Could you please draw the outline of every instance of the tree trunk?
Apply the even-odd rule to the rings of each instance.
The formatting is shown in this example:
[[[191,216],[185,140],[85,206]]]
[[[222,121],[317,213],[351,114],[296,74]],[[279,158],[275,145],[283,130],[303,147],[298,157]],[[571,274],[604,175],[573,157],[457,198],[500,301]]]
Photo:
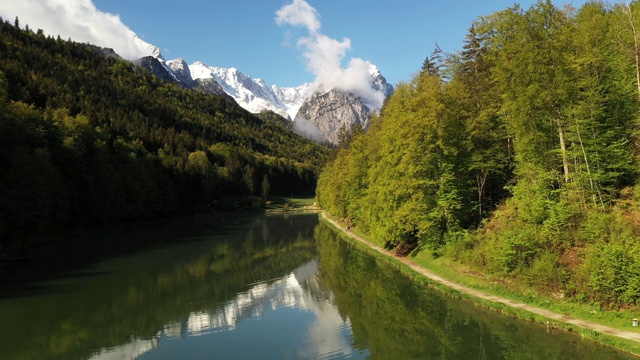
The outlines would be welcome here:
[[[623,3],[621,5],[623,12],[627,18],[633,37],[633,50],[635,62],[636,78],[639,100],[640,98],[640,45],[637,30],[635,25],[635,21],[630,4]]]
[[[478,201],[479,221],[482,222],[482,196],[484,191],[484,187],[486,183],[487,177],[488,176],[487,171],[483,169],[480,173],[476,174],[477,185],[478,199]]]
[[[564,173],[564,180],[568,183],[570,179],[569,176],[569,164],[568,160],[566,147],[563,130],[559,118],[556,119],[558,130],[558,134],[559,138],[562,157]]]

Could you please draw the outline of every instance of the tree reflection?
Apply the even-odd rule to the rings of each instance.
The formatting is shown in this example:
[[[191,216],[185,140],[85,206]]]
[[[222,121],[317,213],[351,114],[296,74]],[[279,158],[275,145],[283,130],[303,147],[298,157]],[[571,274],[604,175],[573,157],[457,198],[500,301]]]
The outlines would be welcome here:
[[[3,344],[2,359],[74,359],[87,358],[103,349],[116,348],[137,341],[145,344],[153,339],[170,323],[174,335],[185,333],[191,314],[210,311],[217,304],[226,302],[246,290],[247,284],[279,278],[315,258],[315,245],[313,239],[313,229],[318,221],[317,216],[298,216],[294,222],[280,217],[258,216],[237,223],[232,222],[212,233],[197,234],[200,240],[160,247],[150,251],[110,260],[73,274],[69,277],[41,285],[53,291],[44,294],[0,300],[0,317],[7,326],[0,327],[0,338]]]
[[[353,333],[353,346],[370,352],[370,359],[484,359],[626,359],[632,357],[569,333],[548,333],[545,326],[506,317],[486,309],[480,308],[469,302],[448,297],[429,287],[425,282],[410,278],[383,257],[370,254],[341,238],[335,230],[322,223],[316,227],[315,232],[320,268],[320,278],[323,285],[333,293],[333,300],[342,317],[350,321]]]

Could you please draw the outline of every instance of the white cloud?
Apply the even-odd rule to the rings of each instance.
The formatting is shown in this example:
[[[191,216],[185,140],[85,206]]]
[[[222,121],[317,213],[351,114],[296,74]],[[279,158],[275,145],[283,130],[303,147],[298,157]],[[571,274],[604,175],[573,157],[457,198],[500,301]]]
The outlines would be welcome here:
[[[385,96],[371,87],[371,62],[357,58],[352,58],[347,69],[342,68],[342,62],[346,55],[347,51],[351,50],[351,40],[346,37],[339,41],[320,33],[321,24],[318,11],[304,0],[294,0],[291,4],[284,6],[276,12],[276,24],[281,25],[287,25],[306,28],[308,36],[298,39],[297,43],[303,50],[303,57],[307,60],[307,69],[316,76],[315,83],[318,85],[322,84],[325,89],[337,88],[344,91],[352,92],[361,97],[375,110],[380,110]],[[287,32],[287,44],[289,36]]]
[[[120,19],[118,15],[106,13],[97,9],[91,0],[11,0],[0,2],[0,15],[4,19],[12,22],[15,17],[19,17],[21,28],[28,24],[32,30],[41,29],[47,34],[55,37],[59,35],[64,39],[70,38],[78,42],[85,42],[104,47],[112,48],[121,56],[128,59],[133,59],[154,54],[155,48],[136,37],[134,32],[127,27]]]
[[[320,29],[319,15],[316,9],[311,6],[304,0],[295,0],[290,4],[284,6],[276,12],[276,21],[279,25],[286,24],[294,26],[305,26],[310,33],[317,33]]]
[[[338,76],[341,69],[341,63],[347,51],[351,49],[351,40],[345,37],[341,42],[318,33],[311,37],[306,37],[299,39],[298,44],[305,49],[303,56],[307,59],[307,66],[317,77],[323,80],[328,80],[333,77]]]

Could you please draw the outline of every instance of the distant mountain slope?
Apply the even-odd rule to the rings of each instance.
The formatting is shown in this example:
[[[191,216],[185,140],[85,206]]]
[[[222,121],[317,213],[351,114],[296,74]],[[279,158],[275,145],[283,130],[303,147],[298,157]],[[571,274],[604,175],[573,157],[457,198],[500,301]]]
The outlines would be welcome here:
[[[174,81],[183,81],[160,58],[148,57],[140,59],[139,64],[156,72],[165,72],[166,83],[126,61],[113,56],[110,50],[46,37],[0,21],[0,162],[4,165],[0,175],[0,247],[14,243],[27,245],[47,234],[77,226],[87,226],[189,213],[216,208],[236,208],[226,198],[268,194],[314,193],[317,170],[329,151],[293,133],[277,121],[264,120],[246,111],[233,101],[181,88]],[[244,206],[255,206],[255,197]]]
[[[256,114],[266,111],[271,111],[294,122],[292,128],[299,134],[320,143],[337,145],[339,132],[343,129],[350,129],[353,124],[361,124],[366,130],[370,115],[379,111],[384,100],[394,92],[393,86],[388,84],[376,66],[367,62],[361,62],[364,73],[368,70],[369,78],[358,82],[357,86],[337,86],[326,89],[324,84],[304,84],[297,87],[281,88],[275,85],[269,86],[261,79],[254,79],[235,68],[224,68],[211,66],[199,61],[189,65],[181,58],[165,62],[158,49],[149,44],[150,51],[155,49],[157,60],[147,57],[134,61],[137,65],[145,68],[166,82],[176,82],[181,86],[198,90],[205,93],[232,99],[243,108]],[[349,74],[350,69],[346,69],[345,74]]]
[[[325,91],[321,86],[317,91],[304,101],[295,118],[293,128],[296,133],[320,143],[338,144],[340,131],[351,130],[352,125],[358,124],[367,129],[371,115],[379,111],[380,106],[374,99],[370,99],[371,91],[346,91],[335,88]],[[369,69],[371,89],[373,93],[383,99],[393,94],[394,88],[386,80],[375,66],[371,65]]]
[[[352,124],[360,124],[363,128],[367,127],[372,111],[363,103],[361,99],[351,93],[345,92],[335,89],[324,92],[318,91],[305,101],[294,120],[293,127],[294,132],[319,143],[338,144],[339,132],[344,129],[349,130]]]
[[[208,94],[226,98],[235,102],[235,99],[225,92],[225,91],[215,79],[211,78],[202,78],[196,79],[192,78],[190,69],[186,62],[182,59],[177,59],[166,62],[166,66],[168,67],[170,72],[172,72],[179,83],[184,83],[188,87],[202,92]]]
[[[201,62],[196,62],[189,66],[190,74],[193,79],[214,79],[222,88],[225,92],[229,95],[241,106],[251,112],[258,113],[264,110],[270,110],[284,117],[292,119],[303,101],[306,97],[311,85],[305,84],[295,88],[279,88],[276,86],[269,87],[262,79],[254,79],[244,74],[235,68],[222,68],[207,65]]]

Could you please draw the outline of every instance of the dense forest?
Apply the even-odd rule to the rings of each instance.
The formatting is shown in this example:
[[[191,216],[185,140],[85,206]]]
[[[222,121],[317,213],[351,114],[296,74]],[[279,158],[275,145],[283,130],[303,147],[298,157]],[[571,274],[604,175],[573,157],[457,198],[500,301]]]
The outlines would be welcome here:
[[[93,226],[222,208],[259,207],[260,198],[270,194],[311,193],[315,190],[317,168],[324,162],[329,151],[294,134],[278,122],[262,119],[240,108],[235,102],[166,84],[129,62],[105,55],[104,49],[45,36],[41,30],[34,32],[16,18],[13,23],[0,19],[0,185],[0,247],[28,247],[43,237],[80,226]]]
[[[426,251],[480,271],[559,298],[567,298],[613,308],[637,305],[640,300],[640,163],[640,38],[640,4],[589,2],[578,9],[570,6],[556,7],[549,1],[540,1],[528,9],[515,6],[478,19],[470,26],[461,51],[446,55],[438,48],[426,58],[421,70],[409,81],[400,85],[366,132],[351,137],[327,164],[318,181],[317,197],[321,206],[365,232],[381,245],[398,248],[399,253]]]

